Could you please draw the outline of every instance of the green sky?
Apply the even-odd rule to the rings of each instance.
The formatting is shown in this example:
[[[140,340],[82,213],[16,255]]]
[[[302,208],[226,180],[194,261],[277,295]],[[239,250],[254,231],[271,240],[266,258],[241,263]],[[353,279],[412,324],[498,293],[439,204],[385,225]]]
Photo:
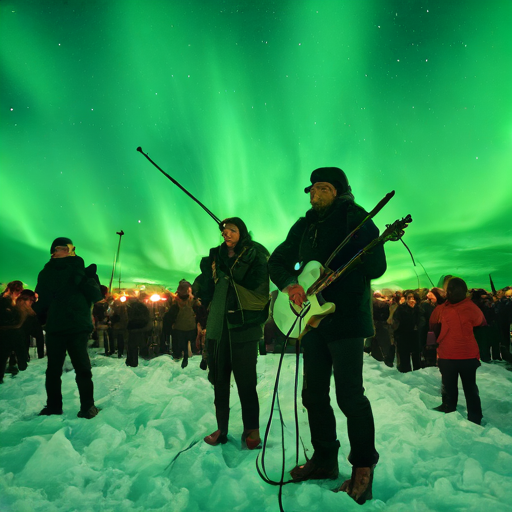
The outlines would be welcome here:
[[[380,228],[410,213],[414,219],[403,239],[436,284],[441,275],[451,273],[465,278],[470,286],[486,286],[490,272],[497,287],[512,285],[512,4],[509,0],[469,1],[353,0],[291,1],[37,0],[1,0],[0,5],[0,166],[2,252],[0,282],[20,279],[32,287],[49,254],[50,243],[56,236],[70,236],[87,263],[97,262],[102,281],[109,281],[118,241],[117,231],[124,230],[120,262],[123,282],[158,282],[175,289],[180,278],[194,278],[200,258],[221,241],[214,221],[135,150],[139,147],[221,218],[235,215],[243,218],[256,239],[273,251],[309,204],[304,190],[312,170],[325,165],[344,168],[358,203],[369,210],[388,192],[395,189],[397,195],[375,219]],[[407,286],[430,285],[420,264],[415,269],[403,244],[390,242],[386,245],[389,270],[374,286]]]

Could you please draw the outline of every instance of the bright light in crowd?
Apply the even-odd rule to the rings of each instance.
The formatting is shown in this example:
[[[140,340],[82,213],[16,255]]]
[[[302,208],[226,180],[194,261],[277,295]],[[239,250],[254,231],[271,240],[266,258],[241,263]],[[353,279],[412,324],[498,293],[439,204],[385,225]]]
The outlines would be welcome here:
[[[123,295],[124,296],[121,296],[119,300],[122,302],[126,302],[127,298],[127,297]]]
[[[160,301],[161,298],[159,294],[153,294],[150,299],[153,303],[154,302]]]

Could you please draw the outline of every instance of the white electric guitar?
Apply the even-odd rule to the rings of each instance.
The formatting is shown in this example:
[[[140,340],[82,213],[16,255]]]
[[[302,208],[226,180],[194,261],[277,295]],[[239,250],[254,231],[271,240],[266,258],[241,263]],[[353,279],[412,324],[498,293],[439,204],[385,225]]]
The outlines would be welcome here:
[[[362,255],[380,243],[399,240],[404,235],[404,230],[412,220],[411,215],[408,216],[389,225],[383,233],[357,254],[343,267],[334,272],[329,270],[325,272],[323,265],[317,261],[311,261],[307,263],[298,278],[298,284],[302,286],[305,291],[307,300],[300,307],[289,300],[288,294],[280,292],[274,304],[273,313],[274,321],[281,332],[291,338],[300,338],[307,329],[317,327],[323,318],[335,311],[336,305],[323,299],[321,292],[324,288],[343,275],[351,271],[361,260]]]
[[[298,338],[307,325],[316,326],[323,317],[334,312],[336,308],[335,304],[323,300],[322,293],[307,295],[307,301],[302,306],[298,306],[291,301],[286,293],[279,293],[274,304],[273,315],[274,321],[279,328],[286,336],[296,318],[298,319],[289,335],[292,338]],[[298,283],[307,291],[322,275],[324,268],[318,261],[310,261],[305,266],[298,278]],[[297,318],[302,315],[301,319]]]

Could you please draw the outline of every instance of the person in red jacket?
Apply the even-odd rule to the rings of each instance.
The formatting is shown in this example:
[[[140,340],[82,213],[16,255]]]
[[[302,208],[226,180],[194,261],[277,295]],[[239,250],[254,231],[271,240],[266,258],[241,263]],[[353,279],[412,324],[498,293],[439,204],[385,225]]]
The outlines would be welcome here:
[[[442,378],[442,405],[435,409],[447,413],[455,411],[458,399],[458,377],[460,376],[466,400],[469,421],[480,424],[482,417],[482,411],[478,388],[476,382],[476,371],[480,364],[480,358],[478,345],[473,332],[474,327],[486,325],[485,317],[479,308],[467,296],[467,286],[464,280],[457,278],[453,278],[448,282],[447,293],[447,301],[441,305],[435,308],[430,318],[430,329],[436,333],[438,345],[438,365]]]

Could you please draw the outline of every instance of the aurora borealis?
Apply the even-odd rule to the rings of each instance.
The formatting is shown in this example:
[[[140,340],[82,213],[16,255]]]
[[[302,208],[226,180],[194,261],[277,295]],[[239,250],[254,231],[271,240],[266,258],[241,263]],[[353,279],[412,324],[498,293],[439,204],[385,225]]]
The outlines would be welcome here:
[[[200,258],[221,241],[218,230],[211,218],[136,151],[138,146],[220,218],[236,215],[244,218],[255,239],[272,251],[285,237],[292,224],[310,206],[303,190],[313,169],[323,166],[339,166],[346,171],[357,201],[369,211],[388,191],[396,190],[396,195],[375,220],[380,228],[410,213],[414,219],[404,237],[419,265],[415,267],[402,243],[387,243],[388,271],[375,285],[418,286],[430,286],[420,262],[436,284],[441,274],[458,274],[471,286],[489,286],[489,272],[497,288],[512,284],[512,39],[510,32],[512,5],[508,0],[484,2],[386,0],[260,1],[68,0],[3,0],[0,4],[0,131],[2,208],[1,213],[2,247],[0,282],[19,279],[34,287],[38,273],[48,258],[51,241],[58,236],[70,236],[87,264],[97,262],[101,280],[108,284],[118,241],[117,231],[124,230],[120,261],[123,283],[158,282],[175,289],[180,278],[192,279],[198,272]]]

